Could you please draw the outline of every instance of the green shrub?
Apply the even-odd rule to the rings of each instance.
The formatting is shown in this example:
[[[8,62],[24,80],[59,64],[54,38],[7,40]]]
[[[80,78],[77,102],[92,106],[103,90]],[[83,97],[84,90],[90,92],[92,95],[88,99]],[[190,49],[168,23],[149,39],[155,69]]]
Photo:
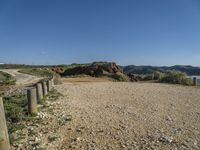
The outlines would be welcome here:
[[[22,130],[25,126],[24,126],[23,122],[28,116],[26,114],[26,110],[27,110],[26,106],[27,104],[27,100],[26,95],[24,95],[20,94],[22,95],[17,95],[8,97],[4,97],[3,102],[4,100],[4,105],[5,113],[8,129],[9,134],[10,138],[10,140],[11,144],[14,140],[12,136],[12,133],[18,130]]]
[[[8,121],[14,123],[21,121],[24,115],[24,111],[25,107],[27,104],[27,100],[25,95],[19,95],[17,96],[5,97],[4,100],[5,113],[7,120]]]
[[[166,72],[162,78],[159,80],[162,82],[168,83],[179,84],[188,85],[192,85],[192,79],[188,78],[186,74],[182,72],[176,71],[170,71]]]
[[[20,94],[19,95],[15,95],[6,97],[3,98],[4,107],[5,111],[5,113],[7,124],[9,135],[10,143],[12,144],[20,138],[18,137],[16,138],[15,134],[12,134],[19,130],[21,130],[25,128],[26,126],[25,122],[34,120],[34,116],[30,115],[28,115],[27,110],[27,99],[26,95]]]
[[[182,80],[182,84],[185,85],[193,85],[193,82],[191,78],[185,78]]]
[[[145,81],[153,80],[154,78],[154,74],[147,74],[145,75],[141,78]]]
[[[157,71],[154,72],[150,74],[146,74],[142,76],[142,80],[146,81],[155,80],[161,80],[163,78],[164,74],[164,73]]]
[[[157,71],[156,70],[153,74],[154,78],[154,80],[160,80],[164,77],[164,73]]]
[[[16,81],[12,75],[11,77],[11,75],[4,72],[0,71],[0,86],[5,85],[13,85],[17,82]]]
[[[54,74],[54,84],[57,85],[62,84],[62,80],[60,75],[58,74]]]
[[[109,76],[114,79],[116,81],[125,82],[129,81],[129,79],[125,74],[121,73],[115,73],[117,74],[113,74]]]

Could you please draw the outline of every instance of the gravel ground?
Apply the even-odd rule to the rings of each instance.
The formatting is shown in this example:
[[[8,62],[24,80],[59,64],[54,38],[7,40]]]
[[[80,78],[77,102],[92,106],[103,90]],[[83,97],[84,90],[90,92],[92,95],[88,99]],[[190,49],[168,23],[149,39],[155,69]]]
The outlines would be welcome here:
[[[76,149],[156,149],[200,149],[200,88],[164,84],[148,83],[120,83],[105,82],[101,83],[68,84],[57,86],[57,90],[66,96],[66,98],[60,106],[62,111],[67,111],[73,118],[72,122],[65,127],[72,129],[70,130],[64,130],[63,133],[66,134],[65,139],[63,139],[63,145]]]
[[[65,83],[55,87],[63,96],[56,101],[50,103],[46,110],[44,109],[38,116],[42,120],[28,126],[29,131],[33,131],[37,134],[31,135],[29,134],[29,144],[36,145],[34,142],[39,142],[40,148],[51,150],[59,149],[94,150],[123,150],[146,149],[172,149],[176,150],[193,149],[200,149],[200,88],[174,85],[151,83],[133,83],[111,82],[96,82],[92,83]]]

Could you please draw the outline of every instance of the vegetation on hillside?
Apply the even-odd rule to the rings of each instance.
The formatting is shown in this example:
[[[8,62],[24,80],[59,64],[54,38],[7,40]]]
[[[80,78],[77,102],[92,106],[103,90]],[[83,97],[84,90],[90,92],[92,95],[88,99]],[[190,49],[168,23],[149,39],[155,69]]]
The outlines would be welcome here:
[[[165,66],[161,67],[151,66],[140,66],[130,65],[128,66],[121,66],[126,74],[132,73],[135,74],[150,74],[155,72],[156,71],[162,72],[173,71],[179,71],[184,72],[188,75],[200,75],[200,67],[187,66],[181,65],[177,65],[169,67]],[[100,62],[87,63],[83,64],[75,63],[69,64],[51,65],[34,65],[16,64],[2,64],[0,65],[0,69],[19,69],[36,68],[47,68],[60,67],[64,69],[65,70],[76,67],[81,66],[88,66],[92,64],[101,64],[110,63],[108,62],[104,62],[98,61]]]
[[[73,67],[82,66],[86,66],[91,64],[92,63],[85,64],[71,63],[73,64],[68,64],[52,65],[33,65],[17,64],[0,64],[0,69],[28,69],[32,68],[30,69],[37,68],[44,68],[42,69],[47,68],[60,67],[64,69],[73,68]]]
[[[130,74],[129,76],[131,79],[131,81],[150,81],[152,80],[157,81],[163,83],[181,84],[184,85],[193,85],[193,82],[191,78],[186,75],[188,74],[178,71],[168,71],[164,73],[162,72],[156,71],[150,74],[140,75],[136,75]]]
[[[53,76],[53,72],[45,68],[28,68],[26,69],[21,69],[19,72],[32,75],[40,77],[52,77]]]
[[[0,69],[18,69],[33,68],[45,68],[50,67],[52,66],[46,65],[32,65],[18,64],[1,64],[0,67]]]
[[[115,73],[117,74],[113,74],[109,76],[111,78],[115,81],[126,82],[130,81],[129,80],[128,76],[124,75],[126,74],[120,73]]]
[[[0,65],[0,68],[23,68],[19,71],[23,73],[24,73],[41,77],[52,77],[54,73],[50,70],[53,68],[61,68],[66,71],[61,75],[66,76],[77,76],[84,75],[82,76],[88,75],[98,77],[103,76],[107,76],[111,78],[116,81],[129,81],[129,80],[126,74],[132,74],[134,75],[133,80],[131,78],[131,81],[141,81],[156,80],[160,82],[171,83],[182,84],[187,85],[191,85],[192,83],[191,79],[186,76],[189,75],[200,75],[200,67],[184,66],[180,66],[164,67],[142,66],[134,66],[134,65],[122,67],[124,71],[118,71],[121,73],[111,72],[109,71],[112,70],[109,65],[111,64],[115,64],[116,63],[108,62],[92,62],[94,63],[81,64],[73,63],[69,65],[49,65],[20,65],[10,64]],[[58,76],[57,75],[58,83],[60,77]],[[118,66],[114,68],[120,68]]]
[[[155,72],[156,71],[162,72],[164,73],[170,71],[180,71],[186,73],[188,75],[200,75],[200,67],[187,66],[183,66],[179,65],[168,67],[164,66],[164,67],[146,66],[139,66],[131,65],[129,66],[124,66],[122,67],[125,73],[128,74],[132,73],[133,74],[141,74],[139,75],[146,74],[151,74]]]
[[[124,74],[123,73],[122,69],[117,65],[113,62],[94,62],[89,65],[88,64],[83,66],[78,66],[71,68],[66,69],[62,76],[68,77],[69,76],[81,76],[79,75],[85,76],[87,75],[95,77],[108,77],[114,80],[115,81],[129,81],[128,76]]]
[[[6,118],[9,132],[11,133],[17,130],[23,126],[19,123],[26,118],[26,110],[27,100],[26,95],[18,94],[20,95],[9,96],[11,97],[5,97],[4,100],[4,105]]]
[[[177,71],[169,71],[165,73],[164,76],[161,77],[159,81],[167,83],[179,84],[186,85],[192,85],[193,83],[191,78],[188,78],[188,77],[185,73]]]
[[[11,77],[11,75],[4,72],[0,71],[0,86],[7,85],[13,85],[17,82],[16,81],[12,75]]]
[[[27,115],[27,100],[26,95],[20,94],[16,95],[10,96],[7,97],[4,97],[4,105],[5,113],[8,129],[11,144],[16,140],[12,133],[14,133],[19,130],[23,130],[21,129],[25,128],[25,124],[23,122],[32,118],[32,117]]]
[[[46,78],[50,78],[54,77],[54,84],[60,84],[62,83],[60,75],[55,73],[49,69],[47,68],[29,68],[25,69],[19,70],[19,72],[35,76]]]

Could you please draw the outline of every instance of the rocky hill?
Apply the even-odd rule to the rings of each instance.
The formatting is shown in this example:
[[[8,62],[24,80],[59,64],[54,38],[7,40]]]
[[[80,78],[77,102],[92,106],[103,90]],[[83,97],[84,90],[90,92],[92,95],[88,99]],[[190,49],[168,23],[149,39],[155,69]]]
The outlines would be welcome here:
[[[91,64],[83,66],[79,66],[72,68],[67,69],[63,74],[60,75],[64,76],[68,76],[81,75],[88,75],[96,77],[100,77],[105,76],[110,77],[116,80],[123,81],[129,80],[128,76],[126,76],[123,72],[123,71],[116,63],[112,62],[95,62]]]
[[[72,68],[66,70],[63,74],[64,76],[77,75],[83,74],[88,75],[94,76],[98,77],[103,75],[114,74],[118,72],[119,72],[123,73],[122,69],[118,66],[117,67],[116,63],[112,62],[113,63],[92,63],[91,65],[85,66],[79,66]]]

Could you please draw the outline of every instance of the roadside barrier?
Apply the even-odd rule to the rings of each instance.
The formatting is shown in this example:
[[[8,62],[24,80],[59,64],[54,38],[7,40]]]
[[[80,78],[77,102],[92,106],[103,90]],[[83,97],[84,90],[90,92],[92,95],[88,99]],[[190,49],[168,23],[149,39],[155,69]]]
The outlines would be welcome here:
[[[38,103],[42,100],[44,96],[43,95],[42,83],[37,83],[36,86],[37,97],[37,101]]]
[[[10,148],[10,144],[9,140],[8,131],[6,123],[5,114],[4,110],[3,101],[1,97],[0,98],[0,150],[9,150]]]
[[[47,95],[48,91],[47,90],[47,83],[44,79],[44,81],[42,81],[42,86],[43,92],[43,96]]]
[[[47,90],[48,92],[52,90],[52,82],[53,81],[49,80],[47,82]]]
[[[28,108],[28,114],[37,114],[38,111],[37,106],[37,105],[44,97],[46,95],[53,89],[54,83],[54,78],[50,78],[52,79],[43,80],[31,87],[27,89]],[[0,99],[0,150],[8,150],[10,149],[10,145],[8,131],[6,123],[5,113],[4,109],[3,100],[1,96]]]
[[[31,88],[27,90],[28,105],[28,113],[31,114],[37,114],[37,97],[36,88]]]

